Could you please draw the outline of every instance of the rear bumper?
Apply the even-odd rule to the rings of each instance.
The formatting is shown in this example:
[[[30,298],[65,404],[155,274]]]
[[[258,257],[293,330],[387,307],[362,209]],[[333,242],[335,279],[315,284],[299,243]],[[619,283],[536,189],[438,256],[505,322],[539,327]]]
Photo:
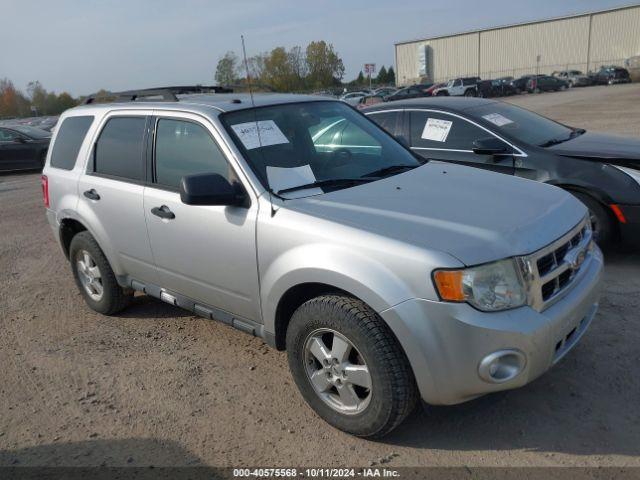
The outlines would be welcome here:
[[[542,312],[526,307],[501,312],[487,313],[476,310],[467,304],[457,304],[418,299],[409,300],[380,313],[402,345],[412,367],[423,400],[430,404],[454,404],[463,402],[488,393],[520,387],[530,382],[548,370],[574,347],[585,332],[596,313],[603,269],[602,253],[596,248],[589,264],[581,278],[563,298]],[[520,372],[509,380],[498,383],[485,380],[482,375],[483,361],[493,354],[504,351],[513,352],[523,360]]]
[[[626,223],[619,222],[620,235],[623,243],[636,246],[640,245],[640,205],[618,205],[625,218]]]

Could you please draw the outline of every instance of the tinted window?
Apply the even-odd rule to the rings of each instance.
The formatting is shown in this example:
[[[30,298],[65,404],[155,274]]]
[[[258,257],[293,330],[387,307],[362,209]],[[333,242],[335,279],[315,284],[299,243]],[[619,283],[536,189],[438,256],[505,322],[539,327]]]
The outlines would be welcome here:
[[[534,145],[541,145],[553,139],[562,139],[570,137],[572,130],[558,123],[522,108],[500,102],[496,102],[482,106],[469,108],[465,110],[468,114],[479,121],[493,121],[497,133],[504,133],[526,143]]]
[[[7,142],[11,142],[15,140],[15,139],[20,136],[16,133],[10,130],[0,128],[0,141]]]
[[[377,113],[369,115],[368,117],[388,132],[393,135],[400,131],[401,112],[386,112],[382,113]]]
[[[117,117],[109,120],[102,131],[95,147],[95,173],[135,180],[144,180],[144,160],[143,156],[144,146],[143,141],[146,121],[146,117]]]
[[[439,148],[465,150],[471,150],[473,147],[473,142],[478,139],[489,137],[489,133],[470,123],[457,117],[439,113],[427,112],[411,112],[411,146],[425,148]],[[429,131],[424,131],[429,119],[440,120],[451,123],[449,130],[444,140],[424,139],[423,135],[430,138]],[[444,125],[445,131],[448,123]]]
[[[201,126],[191,122],[168,119],[161,119],[158,123],[156,133],[156,152],[155,157],[156,183],[166,186],[178,188],[183,176],[200,173],[218,173],[230,181],[230,169],[224,155],[207,131]]]
[[[51,165],[52,167],[70,170],[74,168],[79,151],[86,134],[92,123],[94,118],[93,116],[79,116],[66,118],[62,123],[59,129],[51,154]]]

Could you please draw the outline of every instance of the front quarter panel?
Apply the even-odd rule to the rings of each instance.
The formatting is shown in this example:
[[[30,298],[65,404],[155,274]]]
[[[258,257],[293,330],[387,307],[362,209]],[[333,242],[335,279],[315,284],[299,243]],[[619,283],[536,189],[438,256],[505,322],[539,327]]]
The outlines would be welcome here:
[[[264,208],[258,223],[258,259],[261,281],[261,299],[265,332],[275,333],[275,319],[277,306],[281,298],[290,288],[306,283],[321,283],[343,290],[367,303],[370,307],[379,312],[410,298],[438,298],[429,275],[434,268],[456,268],[464,265],[446,253],[426,251],[400,242],[281,207],[272,217],[269,208]]]

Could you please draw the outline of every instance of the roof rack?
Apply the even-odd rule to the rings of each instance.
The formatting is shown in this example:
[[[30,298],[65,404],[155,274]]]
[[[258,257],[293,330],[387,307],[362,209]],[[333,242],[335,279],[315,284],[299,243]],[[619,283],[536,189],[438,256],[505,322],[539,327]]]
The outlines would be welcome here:
[[[119,92],[111,92],[104,95],[93,94],[86,97],[83,104],[94,104],[98,98],[108,99],[113,102],[158,101],[175,102],[179,100],[177,95],[182,94],[213,93],[233,93],[233,89],[220,86],[210,86],[197,85],[193,86],[177,86],[161,87],[127,91]]]

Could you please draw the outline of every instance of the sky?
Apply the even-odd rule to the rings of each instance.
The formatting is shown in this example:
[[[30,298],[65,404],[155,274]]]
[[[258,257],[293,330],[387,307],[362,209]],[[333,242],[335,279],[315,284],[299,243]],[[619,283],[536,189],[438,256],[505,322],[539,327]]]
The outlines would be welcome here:
[[[596,0],[430,0],[312,0],[46,0],[0,0],[0,78],[7,77],[20,89],[25,89],[29,81],[39,80],[47,90],[66,91],[75,96],[92,93],[102,88],[114,91],[170,85],[213,84],[216,62],[228,50],[241,54],[240,34],[245,35],[248,56],[277,47],[305,46],[312,40],[324,40],[332,44],[343,60],[346,69],[345,80],[354,79],[365,63],[376,63],[377,67],[393,65],[395,42],[623,6],[634,1]]]

